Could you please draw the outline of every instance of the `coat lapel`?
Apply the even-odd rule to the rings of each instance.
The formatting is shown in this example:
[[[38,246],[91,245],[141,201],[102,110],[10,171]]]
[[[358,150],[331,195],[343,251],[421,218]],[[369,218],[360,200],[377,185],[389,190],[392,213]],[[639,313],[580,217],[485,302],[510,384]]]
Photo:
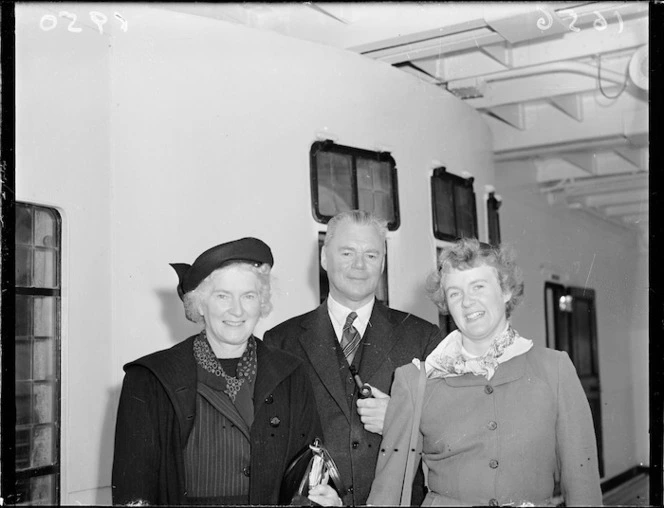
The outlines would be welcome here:
[[[312,368],[318,376],[322,384],[347,418],[349,422],[351,417],[349,405],[345,395],[343,383],[339,371],[341,367],[339,363],[337,354],[338,342],[328,312],[326,301],[306,319],[302,322],[302,326],[305,330],[300,336],[299,341],[305,353],[308,357]]]
[[[214,408],[222,414],[242,432],[248,440],[249,438],[250,429],[247,423],[242,417],[235,406],[230,399],[224,394],[217,392],[203,383],[198,383],[197,390]]]
[[[270,348],[263,343],[262,340],[256,340],[257,350],[257,375],[254,387],[254,414],[256,415],[268,396],[272,393],[278,384],[284,379],[289,376],[295,368],[297,364],[292,361],[292,357],[279,350]]]
[[[360,366],[359,370],[363,380],[371,385],[371,378],[385,363],[389,353],[396,343],[398,336],[395,332],[400,324],[390,319],[389,310],[381,302],[375,301],[369,323],[366,329],[363,341]]]

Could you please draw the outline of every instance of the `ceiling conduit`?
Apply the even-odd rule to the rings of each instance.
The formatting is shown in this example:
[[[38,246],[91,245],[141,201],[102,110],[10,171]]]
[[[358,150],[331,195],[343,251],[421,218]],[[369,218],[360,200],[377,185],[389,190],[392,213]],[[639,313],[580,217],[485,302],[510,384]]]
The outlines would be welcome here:
[[[481,78],[469,78],[458,80],[453,80],[443,84],[450,88],[456,88],[463,83],[467,83],[471,80],[482,81],[486,83],[529,77],[546,74],[557,73],[571,73],[585,75],[590,77],[597,78],[599,68],[592,65],[579,62],[555,62],[541,65],[501,71],[495,73],[483,75]],[[622,85],[626,79],[624,74],[607,69],[602,69],[602,80],[611,82],[618,85]]]

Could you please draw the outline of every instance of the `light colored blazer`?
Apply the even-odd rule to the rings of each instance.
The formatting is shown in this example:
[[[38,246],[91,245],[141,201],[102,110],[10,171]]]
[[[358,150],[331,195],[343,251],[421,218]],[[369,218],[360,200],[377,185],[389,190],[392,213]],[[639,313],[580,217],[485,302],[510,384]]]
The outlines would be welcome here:
[[[566,353],[535,346],[531,350],[500,365],[491,380],[471,374],[455,377],[427,379],[417,452],[429,468],[428,483],[430,491],[422,505],[500,505],[512,503],[517,506],[524,502],[542,504],[553,495],[555,480],[560,479],[562,492],[567,506],[602,505],[595,434],[589,405],[574,367]],[[411,364],[397,369],[386,416],[383,438],[376,468],[376,475],[367,503],[375,505],[398,505],[412,421],[419,369]]]

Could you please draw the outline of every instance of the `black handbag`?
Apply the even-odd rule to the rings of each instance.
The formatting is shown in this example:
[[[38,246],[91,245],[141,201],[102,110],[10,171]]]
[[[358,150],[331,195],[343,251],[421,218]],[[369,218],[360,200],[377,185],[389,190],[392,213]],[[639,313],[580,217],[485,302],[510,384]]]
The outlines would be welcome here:
[[[279,498],[279,505],[301,505],[312,506],[317,504],[307,498],[310,489],[322,483],[324,478],[328,476],[328,484],[335,489],[340,499],[345,491],[338,469],[330,455],[323,445],[321,439],[315,438],[313,443],[302,450],[291,462],[285,472],[282,481]]]

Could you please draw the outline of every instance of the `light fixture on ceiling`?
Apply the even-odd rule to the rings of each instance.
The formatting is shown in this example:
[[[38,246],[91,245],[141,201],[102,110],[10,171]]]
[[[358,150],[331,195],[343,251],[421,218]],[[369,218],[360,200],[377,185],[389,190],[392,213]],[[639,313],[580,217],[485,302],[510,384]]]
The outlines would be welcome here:
[[[646,44],[637,49],[630,59],[628,70],[629,77],[636,86],[643,90],[648,91],[649,87],[649,78],[648,74],[649,68],[649,58],[648,45]]]

